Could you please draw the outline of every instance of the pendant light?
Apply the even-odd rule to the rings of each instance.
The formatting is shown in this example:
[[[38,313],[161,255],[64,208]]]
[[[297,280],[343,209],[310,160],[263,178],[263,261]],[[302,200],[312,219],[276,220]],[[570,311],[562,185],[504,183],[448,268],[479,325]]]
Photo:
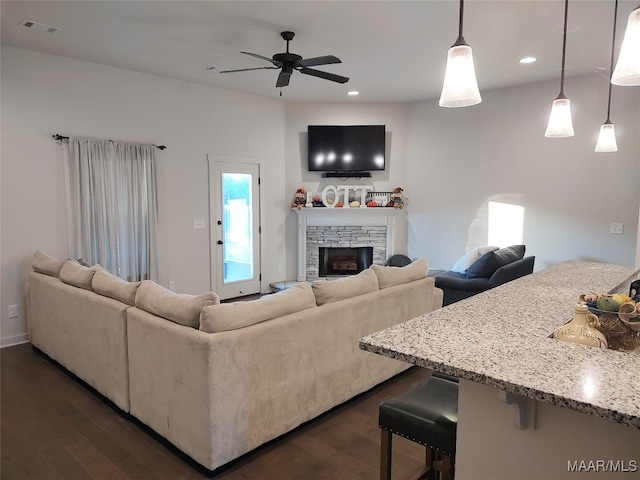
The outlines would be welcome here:
[[[474,67],[471,47],[465,41],[463,37],[463,20],[464,0],[460,0],[459,27],[459,34],[457,39],[453,46],[448,50],[447,63],[443,87],[439,103],[440,107],[462,107],[476,105],[482,101],[478,87]]]
[[[611,80],[608,84],[608,96],[607,117],[605,122],[601,127],[597,143],[595,148],[595,152],[614,152],[618,151],[615,133],[614,125],[610,120],[611,97],[612,89]],[[618,0],[615,0],[615,4],[613,28],[613,36],[611,54],[610,75],[610,81],[613,72],[613,67],[615,47],[616,26],[617,20],[617,14]]]
[[[612,75],[611,81],[614,85],[625,86],[640,86],[640,4],[629,16],[627,25],[616,67]]]
[[[574,135],[571,115],[570,100],[565,96],[563,91],[564,85],[565,64],[566,50],[567,21],[568,11],[568,0],[565,0],[564,25],[561,76],[560,93],[553,103],[548,125],[544,136],[553,138],[558,137],[569,137]]]

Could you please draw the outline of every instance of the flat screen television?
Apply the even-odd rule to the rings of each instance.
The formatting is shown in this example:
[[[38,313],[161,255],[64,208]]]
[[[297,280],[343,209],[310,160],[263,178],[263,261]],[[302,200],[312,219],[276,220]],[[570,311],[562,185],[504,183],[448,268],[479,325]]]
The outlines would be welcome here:
[[[385,170],[385,125],[357,125],[345,126],[312,125],[308,127],[308,171],[337,172],[360,172]]]

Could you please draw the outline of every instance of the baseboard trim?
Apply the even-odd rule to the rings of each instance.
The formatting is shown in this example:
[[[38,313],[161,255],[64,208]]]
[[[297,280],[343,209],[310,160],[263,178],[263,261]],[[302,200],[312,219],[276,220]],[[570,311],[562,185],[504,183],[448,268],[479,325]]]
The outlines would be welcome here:
[[[25,333],[20,335],[9,337],[4,337],[0,338],[0,348],[3,348],[17,345],[29,342],[29,334]]]

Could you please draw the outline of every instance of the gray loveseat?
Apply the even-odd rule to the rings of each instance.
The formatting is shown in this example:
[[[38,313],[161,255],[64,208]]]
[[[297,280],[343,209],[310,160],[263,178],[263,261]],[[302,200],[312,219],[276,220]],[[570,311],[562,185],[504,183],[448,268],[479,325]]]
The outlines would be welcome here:
[[[434,278],[436,287],[442,289],[444,294],[443,306],[456,302],[516,279],[533,272],[535,256],[524,257],[525,251],[525,245],[516,245],[509,247],[484,253],[470,265],[463,273],[451,270],[436,274]]]
[[[316,281],[252,301],[220,304],[216,294],[178,295],[150,281],[129,284],[96,266],[87,268],[72,260],[61,262],[36,251],[28,286],[32,343],[121,408],[143,422],[207,469],[214,470],[408,368],[407,364],[361,351],[357,343],[362,337],[441,307],[442,291],[435,287],[434,279],[426,276],[427,265],[422,259],[402,268],[375,266],[358,275],[335,281]]]

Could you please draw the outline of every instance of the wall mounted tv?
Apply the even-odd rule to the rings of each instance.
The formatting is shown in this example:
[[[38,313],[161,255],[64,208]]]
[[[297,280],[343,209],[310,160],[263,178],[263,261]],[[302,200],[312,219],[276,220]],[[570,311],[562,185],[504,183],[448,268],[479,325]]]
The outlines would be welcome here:
[[[308,171],[315,171],[349,173],[385,170],[385,125],[354,125],[346,126],[308,125]]]

